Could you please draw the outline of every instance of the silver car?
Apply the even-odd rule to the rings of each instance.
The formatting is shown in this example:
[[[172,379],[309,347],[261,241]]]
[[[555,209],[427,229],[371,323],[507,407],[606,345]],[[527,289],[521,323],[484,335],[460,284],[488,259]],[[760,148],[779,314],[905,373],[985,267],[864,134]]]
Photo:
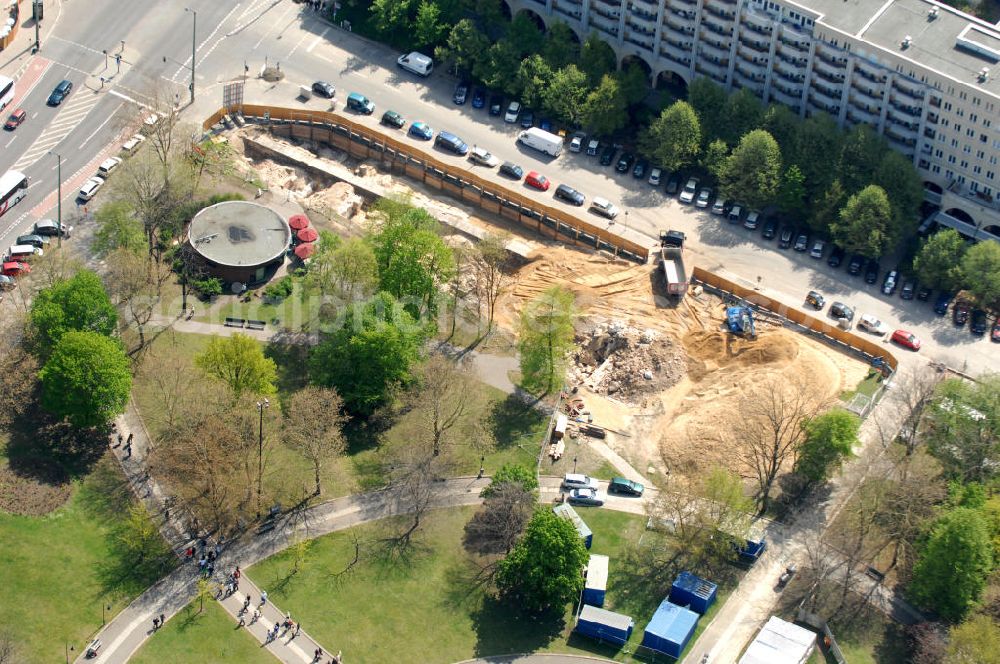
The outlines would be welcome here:
[[[569,495],[568,500],[571,504],[594,506],[602,506],[604,503],[604,499],[597,489],[591,488],[584,488],[582,489],[573,489]]]
[[[695,203],[696,207],[701,208],[707,208],[712,198],[712,190],[709,188],[703,188],[699,193],[698,197]]]

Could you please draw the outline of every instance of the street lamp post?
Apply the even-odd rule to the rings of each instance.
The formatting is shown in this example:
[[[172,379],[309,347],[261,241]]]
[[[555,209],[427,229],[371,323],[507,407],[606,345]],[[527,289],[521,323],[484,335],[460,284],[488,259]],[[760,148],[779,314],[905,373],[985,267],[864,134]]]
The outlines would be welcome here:
[[[260,510],[262,490],[262,458],[263,436],[263,413],[269,406],[269,400],[265,398],[263,401],[258,401],[256,405],[259,412],[259,430],[258,463],[257,494],[257,498],[258,514]]]
[[[195,75],[196,53],[196,30],[197,12],[189,8],[185,8],[185,11],[191,13],[193,18],[192,29],[192,41],[191,78],[189,86],[190,94],[190,101],[192,105],[195,100]]]
[[[577,470],[577,463],[578,459],[575,455],[573,461],[574,464],[573,471],[574,475],[575,474]]]
[[[61,212],[61,154],[50,151],[48,153],[57,157],[57,246],[61,248],[61,243],[63,232]]]
[[[70,645],[67,641],[65,644],[65,658],[66,664],[69,664],[69,652],[71,651],[75,651],[75,647]]]
[[[477,479],[481,479],[484,475],[485,471],[484,467],[485,461],[485,455],[481,456],[481,462],[479,470]]]

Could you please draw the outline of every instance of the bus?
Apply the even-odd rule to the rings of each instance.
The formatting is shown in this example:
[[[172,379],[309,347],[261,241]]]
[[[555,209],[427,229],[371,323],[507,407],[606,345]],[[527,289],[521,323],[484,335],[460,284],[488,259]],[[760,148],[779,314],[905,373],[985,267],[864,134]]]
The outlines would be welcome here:
[[[0,215],[5,214],[11,207],[24,198],[28,190],[28,178],[23,173],[16,171],[7,171],[0,179]]]
[[[0,112],[9,104],[13,101],[15,94],[15,83],[13,79],[4,76],[0,76]]]

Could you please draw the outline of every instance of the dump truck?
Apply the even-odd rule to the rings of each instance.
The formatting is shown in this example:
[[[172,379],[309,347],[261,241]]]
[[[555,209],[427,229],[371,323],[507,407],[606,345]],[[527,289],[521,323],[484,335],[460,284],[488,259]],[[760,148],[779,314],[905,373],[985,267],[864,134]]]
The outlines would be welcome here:
[[[672,230],[660,232],[660,251],[661,265],[668,294],[681,298],[687,291],[689,283],[682,255],[685,236],[683,232]]]

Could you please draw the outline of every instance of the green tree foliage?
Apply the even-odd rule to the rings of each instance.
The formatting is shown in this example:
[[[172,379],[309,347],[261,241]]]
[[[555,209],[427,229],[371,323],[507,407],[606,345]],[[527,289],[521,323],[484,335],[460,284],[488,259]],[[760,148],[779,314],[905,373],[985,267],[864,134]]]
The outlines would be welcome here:
[[[274,360],[265,357],[262,346],[254,339],[246,335],[237,333],[230,337],[213,336],[204,351],[195,356],[195,365],[208,375],[220,380],[226,384],[237,398],[245,394],[260,395],[274,394],[277,371]]]
[[[378,264],[380,290],[385,291],[404,303],[414,316],[435,311],[439,286],[450,278],[455,268],[453,252],[444,242],[439,234],[439,224],[427,211],[404,202],[382,199],[375,205],[375,210],[380,213],[381,224],[369,239]]]
[[[626,126],[628,119],[626,100],[621,92],[617,79],[611,76],[605,75],[600,80],[600,84],[588,94],[582,112],[582,122],[594,134],[605,136],[613,134]]]
[[[846,195],[838,179],[834,179],[827,190],[821,192],[812,208],[808,221],[809,225],[813,230],[829,235],[834,224],[838,223],[840,212],[846,200]],[[807,196],[807,200],[813,200]]]
[[[984,481],[991,479],[996,475],[995,469],[1000,461],[1000,374],[985,374],[975,384],[959,379],[944,380],[938,387],[935,397],[927,414],[927,423],[922,432],[931,452],[943,465],[948,475],[963,482]]]
[[[420,48],[435,47],[444,36],[448,28],[441,20],[441,9],[436,3],[429,0],[421,0],[418,6],[412,32],[415,44]]]
[[[551,608],[561,614],[563,607],[578,596],[583,587],[582,570],[589,557],[585,545],[571,522],[561,518],[546,507],[536,510],[521,539],[509,554],[497,564],[495,581],[501,593],[531,610],[540,612]]]
[[[702,129],[702,135],[706,143],[722,137],[725,123],[723,111],[727,101],[727,95],[724,89],[706,77],[697,77],[690,84],[688,88],[688,101],[697,113]]]
[[[331,254],[330,272],[336,281],[337,288],[346,299],[352,300],[357,296],[370,296],[375,290],[379,282],[378,263],[373,249],[370,243],[361,238],[350,238],[335,249]]]
[[[425,339],[425,331],[393,296],[383,292],[375,296],[370,302],[349,307],[342,326],[322,340],[314,350],[310,359],[310,378],[317,384],[336,388],[348,410],[354,413],[368,415],[390,400],[396,389],[412,381],[412,367],[419,360],[421,347]]]
[[[102,205],[95,214],[96,229],[94,235],[93,248],[96,253],[103,257],[115,250],[121,248],[136,252],[148,252],[148,246],[145,231],[141,222],[136,218],[130,205],[126,201],[116,200]]]
[[[603,84],[604,77],[614,72],[617,65],[617,59],[613,49],[598,36],[596,32],[591,32],[585,40],[581,48],[579,62],[580,69],[586,73],[591,85],[597,87]]]
[[[980,305],[991,308],[1000,303],[1000,244],[992,241],[982,241],[974,245],[967,250],[962,258],[960,267],[963,284],[974,296]]]
[[[412,14],[416,6],[415,0],[372,0],[369,10],[374,28],[380,35],[390,40],[395,39],[408,28],[413,18]]]
[[[643,67],[635,62],[631,62],[614,75],[619,80],[619,86],[626,101],[627,105],[632,106],[640,103],[650,94],[650,85],[649,76]]]
[[[819,113],[806,119],[799,127],[795,143],[785,152],[786,158],[790,150],[793,156],[788,160],[798,166],[804,175],[807,192],[807,200],[816,200],[830,191],[838,171],[830,165],[842,151],[843,134],[829,114]],[[818,230],[827,231],[829,224],[813,226]],[[842,197],[846,197],[842,182],[838,186]],[[838,201],[835,210],[839,211],[843,201]]]
[[[786,163],[790,163],[797,142],[799,129],[803,124],[799,116],[786,106],[778,104],[770,104],[764,112],[759,127],[768,131],[775,139],[782,148]]]
[[[539,108],[546,95],[553,73],[549,66],[539,54],[533,54],[522,60],[516,78],[516,84],[518,91],[517,97],[529,108]]]
[[[90,330],[70,330],[61,335],[39,374],[42,387],[42,407],[57,416],[68,419],[73,425],[79,428],[105,425],[124,411],[130,395],[132,375],[129,361],[119,341]]]
[[[36,352],[41,357],[46,357],[64,334],[71,330],[92,331],[108,337],[115,331],[118,319],[117,313],[98,275],[88,270],[81,270],[69,279],[58,282],[40,291],[33,301],[29,315]]]
[[[468,75],[473,72],[476,65],[483,57],[490,45],[490,40],[475,24],[471,19],[463,18],[454,25],[450,30],[445,44],[435,49],[435,57],[440,61],[447,63],[447,68],[458,74]]]
[[[513,48],[521,58],[539,51],[543,41],[543,34],[528,12],[521,12],[516,15],[507,27],[505,39]]]
[[[504,464],[492,475],[490,484],[482,490],[481,495],[484,497],[489,497],[495,494],[503,485],[515,483],[519,485],[525,490],[532,491],[538,488],[538,482],[535,473],[529,469],[517,464]]]
[[[885,153],[891,150],[885,140],[876,134],[873,129],[866,124],[862,123],[852,128],[844,137],[837,173],[846,191],[851,192],[858,192],[873,181],[873,177]]]
[[[802,217],[806,210],[806,198],[805,177],[797,165],[793,164],[783,172],[778,198],[778,205],[782,212],[797,219]]]
[[[967,247],[966,242],[960,233],[953,229],[943,229],[923,241],[920,249],[914,258],[913,265],[914,271],[921,275],[921,280],[933,286],[946,290],[954,290],[958,288],[963,279],[961,268],[962,259]]]
[[[724,170],[730,151],[728,145],[720,139],[716,139],[709,143],[702,158],[702,164],[716,179],[720,179]]]
[[[701,125],[697,115],[691,105],[683,101],[679,101],[664,109],[640,137],[640,152],[670,172],[696,162],[700,151],[701,141]]]
[[[753,208],[761,209],[773,201],[778,192],[781,181],[782,164],[780,148],[772,136],[764,130],[753,130],[743,136],[723,166],[720,179],[721,187],[726,196],[743,202]]]
[[[961,624],[953,626],[950,630],[947,651],[943,664],[1000,664],[1000,628],[995,621],[986,615],[979,614],[971,617]]]
[[[895,225],[893,240],[912,234],[916,227],[918,211],[924,197],[922,181],[918,173],[913,167],[912,162],[897,151],[886,146],[881,155],[880,161],[872,177],[871,182],[883,188],[886,192],[893,210]]]
[[[841,462],[852,454],[852,448],[857,442],[860,420],[856,415],[840,408],[836,408],[802,422],[806,434],[795,463],[795,471],[809,482],[814,483],[825,481]]]
[[[914,568],[910,589],[912,595],[920,604],[936,611],[948,620],[957,621],[962,619],[978,600],[993,567],[992,546],[986,522],[982,515],[974,509],[962,507],[949,511],[937,519]]]
[[[859,253],[870,258],[877,258],[885,253],[892,238],[893,217],[892,210],[884,190],[875,185],[869,185],[856,194],[851,196],[840,212],[838,220],[830,228],[834,241],[840,246],[850,251]]]
[[[144,505],[137,502],[129,507],[127,518],[115,529],[115,538],[121,546],[132,567],[133,574],[149,578],[158,578],[158,572],[162,572],[164,567],[169,565],[172,559],[172,551],[163,538]]]
[[[581,45],[577,40],[573,31],[567,24],[561,21],[555,21],[549,26],[540,54],[553,70],[560,70],[571,64],[577,64],[580,59]]]
[[[521,59],[520,55],[508,41],[502,39],[490,45],[485,51],[482,57],[477,59],[473,71],[474,75],[488,87],[504,91],[509,94],[516,94],[515,82]]]
[[[584,104],[589,92],[586,75],[574,64],[569,64],[553,73],[549,84],[543,95],[543,102],[544,108],[558,119],[572,126],[579,126],[582,118]]]
[[[764,116],[764,110],[760,101],[752,91],[746,88],[742,88],[727,97],[722,110],[722,119],[721,134],[717,136],[733,146],[747,134],[760,126]]]
[[[568,353],[572,347],[574,335],[573,319],[574,313],[574,297],[571,291],[559,286],[553,286],[526,306],[521,315],[519,344],[522,385],[527,391],[536,394],[546,394],[563,384]]]

